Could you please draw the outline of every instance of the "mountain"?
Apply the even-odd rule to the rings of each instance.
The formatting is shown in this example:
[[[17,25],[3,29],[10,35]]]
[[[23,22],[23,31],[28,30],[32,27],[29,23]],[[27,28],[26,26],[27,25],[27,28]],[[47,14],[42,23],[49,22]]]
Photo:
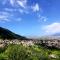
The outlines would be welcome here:
[[[60,36],[60,33],[56,33],[54,34],[52,35],[54,36]]]
[[[0,27],[0,38],[3,39],[15,39],[24,40],[28,39],[26,37],[18,35],[19,34],[16,34],[9,30],[5,28]]]

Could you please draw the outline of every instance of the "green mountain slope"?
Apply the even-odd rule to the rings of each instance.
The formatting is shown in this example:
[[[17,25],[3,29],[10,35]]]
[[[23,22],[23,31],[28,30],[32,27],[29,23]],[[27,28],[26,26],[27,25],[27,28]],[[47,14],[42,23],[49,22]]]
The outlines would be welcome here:
[[[18,39],[23,40],[27,39],[27,38],[14,33],[7,29],[0,27],[0,38],[3,39]]]

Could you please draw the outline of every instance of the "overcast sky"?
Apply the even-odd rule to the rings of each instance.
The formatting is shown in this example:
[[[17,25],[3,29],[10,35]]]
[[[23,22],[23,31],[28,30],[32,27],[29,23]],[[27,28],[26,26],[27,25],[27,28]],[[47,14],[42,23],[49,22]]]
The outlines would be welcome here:
[[[12,31],[18,34],[26,36],[40,36],[44,35],[51,34],[59,33],[60,31],[60,0],[0,0],[0,26],[11,30]]]

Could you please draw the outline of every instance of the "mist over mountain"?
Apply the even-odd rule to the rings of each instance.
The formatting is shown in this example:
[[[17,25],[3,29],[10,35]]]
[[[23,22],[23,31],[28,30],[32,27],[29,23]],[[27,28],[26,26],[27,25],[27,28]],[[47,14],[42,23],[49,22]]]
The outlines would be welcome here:
[[[60,32],[58,33],[53,34],[53,36],[60,36]]]

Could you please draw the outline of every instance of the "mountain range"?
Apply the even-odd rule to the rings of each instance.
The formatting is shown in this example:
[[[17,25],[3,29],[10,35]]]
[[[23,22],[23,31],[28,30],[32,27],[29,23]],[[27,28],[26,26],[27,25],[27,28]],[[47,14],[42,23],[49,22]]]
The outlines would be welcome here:
[[[13,32],[5,28],[0,27],[0,39],[13,39],[26,40],[27,38],[26,37],[16,34]]]

